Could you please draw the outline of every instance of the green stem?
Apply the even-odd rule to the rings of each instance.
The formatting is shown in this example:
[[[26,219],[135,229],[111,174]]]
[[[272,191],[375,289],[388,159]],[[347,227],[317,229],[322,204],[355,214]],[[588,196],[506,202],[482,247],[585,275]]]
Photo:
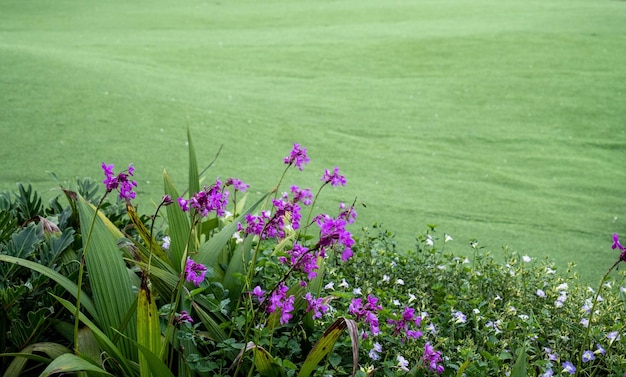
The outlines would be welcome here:
[[[579,371],[581,366],[583,353],[585,350],[589,337],[590,329],[592,325],[592,321],[595,309],[598,299],[600,292],[611,271],[622,261],[619,258],[608,270],[604,275],[601,280],[600,284],[594,296],[590,313],[587,328],[586,326],[585,336],[580,348],[579,355],[577,362],[576,371]]]

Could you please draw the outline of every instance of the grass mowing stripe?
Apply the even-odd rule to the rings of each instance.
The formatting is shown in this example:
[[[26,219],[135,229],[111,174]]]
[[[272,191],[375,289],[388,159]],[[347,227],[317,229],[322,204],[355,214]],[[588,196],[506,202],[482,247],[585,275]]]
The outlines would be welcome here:
[[[611,232],[623,232],[623,149],[626,144],[624,98],[626,91],[626,72],[623,68],[626,15],[621,1],[562,0],[525,2],[480,0],[469,3],[456,0],[426,1],[324,1],[305,3],[276,0],[260,3],[252,1],[229,3],[190,1],[184,4],[111,1],[96,5],[65,1],[4,2],[0,14],[0,111],[0,153],[5,167],[0,174],[0,187],[12,190],[15,181],[31,181],[43,190],[53,185],[44,170],[69,178],[76,174],[100,178],[99,163],[136,164],[143,210],[149,211],[153,200],[160,198],[162,168],[166,166],[178,188],[186,184],[185,126],[190,123],[200,161],[211,160],[219,144],[226,145],[212,173],[221,177],[238,176],[262,191],[274,184],[274,174],[292,142],[304,143],[312,154],[311,175],[291,175],[296,184],[315,186],[323,169],[338,164],[350,180],[346,190],[327,190],[328,199],[350,201],[356,196],[368,206],[360,210],[362,226],[378,220],[397,232],[402,249],[411,247],[415,233],[434,222],[456,238],[458,251],[473,236],[495,251],[502,243],[534,257],[551,256],[562,265],[571,260],[585,266],[582,277],[594,282],[615,257],[608,248]],[[83,143],[86,134],[92,143]]]

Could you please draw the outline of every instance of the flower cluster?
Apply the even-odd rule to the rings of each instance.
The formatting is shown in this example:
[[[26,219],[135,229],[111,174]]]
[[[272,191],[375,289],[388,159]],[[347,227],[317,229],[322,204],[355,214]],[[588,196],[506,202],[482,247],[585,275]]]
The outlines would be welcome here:
[[[328,305],[324,304],[324,299],[320,297],[320,298],[315,299],[309,291],[305,296],[305,299],[307,303],[307,307],[306,311],[307,313],[313,311],[312,319],[317,319],[321,318],[323,314],[327,313],[329,309]]]
[[[117,189],[119,194],[120,199],[128,200],[136,198],[136,193],[132,190],[137,186],[137,181],[131,181],[129,177],[134,177],[134,167],[130,164],[127,170],[121,172],[116,176],[113,171],[114,167],[113,163],[108,165],[103,162],[101,166],[105,175],[103,182],[105,184],[107,193]]]
[[[414,309],[409,307],[405,307],[404,311],[399,319],[388,319],[387,323],[392,326],[393,330],[392,335],[395,336],[401,336],[404,342],[407,338],[412,339],[419,339],[422,335],[422,331],[414,330],[409,327],[414,324],[418,328],[421,324],[421,317],[417,316]]]
[[[333,186],[345,186],[347,181],[346,180],[345,176],[339,174],[339,168],[335,167],[333,172],[332,173],[327,169],[325,169],[325,172],[321,179],[325,184],[329,183]]]
[[[215,211],[217,216],[224,216],[228,202],[229,192],[225,190],[222,182],[217,178],[215,184],[209,187],[205,186],[203,190],[193,195],[188,201],[183,198],[178,198],[178,203],[183,211],[188,212],[192,207],[202,217],[207,217],[211,211]]]
[[[295,296],[291,295],[287,297],[288,287],[282,281],[275,290],[271,294],[269,298],[269,302],[267,306],[267,313],[273,313],[280,309],[280,325],[286,325],[293,316],[292,312],[294,309]]]
[[[437,373],[443,373],[444,369],[443,365],[441,363],[442,361],[441,352],[435,350],[428,341],[424,347],[423,360],[424,364],[431,370]]]
[[[188,282],[193,282],[194,285],[198,286],[204,281],[207,270],[207,268],[203,265],[194,261],[190,258],[188,258],[186,263],[185,272],[185,277]]]
[[[315,220],[320,229],[320,237],[318,245],[323,256],[325,255],[325,251],[334,247],[337,246],[342,249],[341,258],[343,261],[347,261],[353,254],[352,247],[355,242],[350,232],[346,230],[346,226],[354,221],[356,217],[356,213],[353,207],[350,207],[350,210],[341,211],[337,219],[325,214],[318,215]],[[342,210],[344,206],[342,203]]]
[[[308,157],[306,152],[306,148],[301,147],[299,144],[294,143],[293,147],[290,153],[290,155],[284,158],[284,163],[288,165],[295,165],[298,169],[302,171],[304,165],[309,163],[311,161]]]
[[[381,305],[378,304],[378,298],[372,295],[368,295],[366,302],[364,304],[362,298],[353,298],[349,306],[348,311],[351,314],[355,316],[356,320],[364,320],[369,326],[371,334],[375,336],[381,333],[378,319],[377,312],[383,309]],[[367,337],[366,333],[362,333],[363,337]]]

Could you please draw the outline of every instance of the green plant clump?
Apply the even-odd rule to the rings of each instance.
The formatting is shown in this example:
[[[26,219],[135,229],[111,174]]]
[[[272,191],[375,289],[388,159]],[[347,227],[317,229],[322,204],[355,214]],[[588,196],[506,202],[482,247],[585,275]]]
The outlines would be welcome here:
[[[8,192],[0,195],[0,301],[3,307],[0,363],[5,377],[80,373],[97,376],[327,376],[416,375],[483,376],[622,375],[626,367],[623,317],[625,301],[624,275],[611,274],[626,257],[626,252],[615,234],[613,247],[621,252],[596,289],[580,286],[571,270],[560,272],[547,260],[539,261],[507,250],[506,263],[498,263],[475,242],[471,242],[472,259],[453,255],[454,240],[447,234],[440,239],[433,226],[417,238],[416,250],[399,253],[392,234],[376,225],[373,231],[364,228],[358,238],[350,230],[357,217],[355,204],[338,203],[336,214],[314,213],[321,191],[347,185],[338,167],[324,170],[317,191],[285,183],[295,169],[302,171],[309,161],[305,148],[296,143],[284,162],[285,168],[275,187],[250,206],[246,202],[248,185],[233,177],[203,185],[189,133],[189,187],[181,194],[164,171],[164,194],[153,215],[139,215],[132,202],[136,197],[133,165],[116,174],[113,165],[103,164],[105,195],[98,196],[98,185],[88,180],[78,180],[78,190],[62,189],[68,203],[65,207],[55,197],[45,209],[35,191],[20,184],[14,200]]]

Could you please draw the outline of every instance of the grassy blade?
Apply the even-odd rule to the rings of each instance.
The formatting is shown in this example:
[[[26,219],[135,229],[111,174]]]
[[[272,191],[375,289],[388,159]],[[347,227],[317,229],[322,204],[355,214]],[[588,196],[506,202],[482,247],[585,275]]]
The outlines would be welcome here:
[[[147,361],[151,375],[161,377],[174,377],[174,375],[171,371],[159,357],[153,352],[135,341],[131,339],[127,339],[131,342],[138,348],[141,354]],[[150,374],[147,375],[141,374],[141,377],[150,376]],[[123,334],[120,335],[124,336]]]
[[[93,227],[93,231],[89,234],[90,227],[96,212],[92,204],[79,197],[77,204],[80,220],[83,243],[89,242],[88,248],[85,252],[85,258],[93,299],[100,318],[99,323],[103,330],[109,337],[113,338],[113,328],[119,329],[123,322],[124,316],[133,304],[135,299],[128,271],[121,253],[117,246],[117,240],[123,236],[108,219],[99,212]],[[137,349],[129,342],[121,338],[120,347],[125,356],[132,360],[137,360]],[[136,318],[132,318],[125,327],[124,333],[133,339],[136,335]]]
[[[137,344],[141,346],[154,354],[160,353],[161,345],[161,334],[159,320],[159,313],[153,298],[150,293],[145,280],[144,280],[138,295],[137,314]],[[141,376],[150,376],[150,361],[142,351],[139,360],[140,372]]]
[[[184,254],[190,234],[190,225],[188,216],[186,215],[178,205],[169,205],[166,208],[170,240],[171,238],[169,251],[171,263],[179,274],[182,270],[182,264],[181,260]],[[164,188],[165,194],[170,195],[175,201],[179,196],[179,195],[170,178],[165,170],[163,174],[164,180]]]
[[[47,363],[65,353],[71,352],[68,348],[58,343],[43,342],[29,345],[23,349],[20,353],[14,354],[0,354],[0,357],[15,356],[15,358],[4,373],[2,377],[16,377],[20,376],[23,369],[29,359]],[[34,352],[47,354],[49,358],[42,357],[34,354]]]
[[[200,184],[199,173],[196,154],[191,134],[189,127],[187,130],[188,143],[189,159],[189,181],[188,188],[190,196],[200,191]]]
[[[88,361],[81,358],[71,353],[67,353],[55,358],[40,375],[40,377],[46,377],[53,374],[62,373],[83,371],[96,372],[103,375],[110,376],[114,376]]]
[[[322,359],[332,351],[334,345],[344,330],[348,329],[352,341],[353,353],[353,375],[355,375],[358,367],[358,332],[355,321],[341,317],[334,322],[324,333],[307,356],[297,377],[305,377],[310,375],[314,370]]]
[[[68,291],[73,297],[77,297],[78,288],[76,284],[64,276],[49,268],[40,264],[27,260],[6,255],[0,255],[0,261],[11,263],[25,267],[42,274],[53,280]],[[82,292],[81,297],[81,305],[91,316],[96,321],[98,321],[98,314],[92,300]]]

